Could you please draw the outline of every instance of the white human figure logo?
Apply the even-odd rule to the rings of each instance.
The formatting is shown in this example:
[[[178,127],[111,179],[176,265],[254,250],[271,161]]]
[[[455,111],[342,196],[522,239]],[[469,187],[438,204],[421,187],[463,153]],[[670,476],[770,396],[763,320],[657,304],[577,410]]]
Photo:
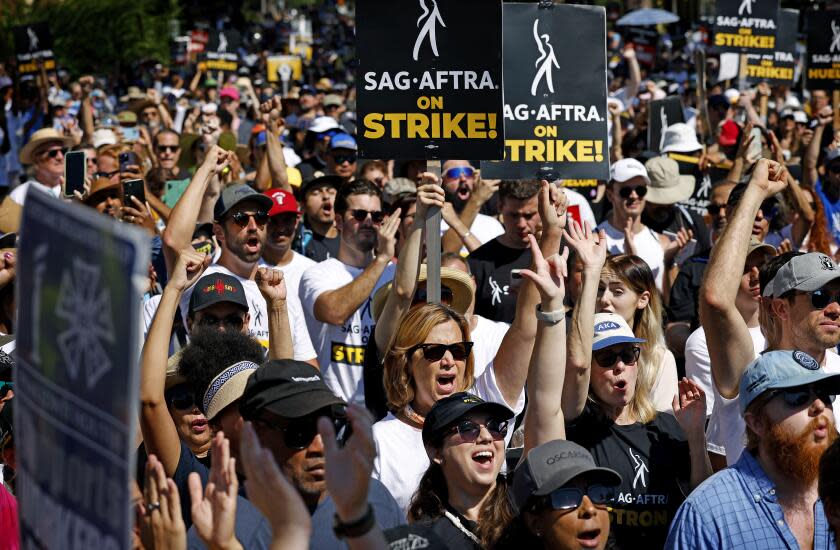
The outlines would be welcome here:
[[[738,10],[738,16],[748,15],[752,15],[752,7],[754,0],[742,0]]]
[[[534,64],[539,68],[532,82],[531,89],[532,96],[536,96],[539,83],[544,77],[550,92],[554,94],[552,74],[552,66],[560,68],[553,49],[549,42],[549,35],[545,34],[539,35],[538,30],[539,19],[534,21],[533,34],[540,55]]]
[[[659,146],[660,150],[664,147],[664,143],[665,131],[668,126],[668,120],[667,115],[663,106],[660,111],[660,119],[661,123],[660,130],[660,142]]]
[[[29,40],[29,51],[37,51],[39,47],[39,40],[36,34],[31,27],[27,27],[27,32]]]
[[[430,12],[424,0],[418,0],[423,12],[417,21],[417,26],[420,27],[420,22],[426,19],[416,39],[413,50],[413,58],[416,62],[419,57],[419,50],[426,36],[428,36],[430,45],[435,58],[439,56],[436,41],[436,24],[439,22],[442,27],[446,27],[439,10],[437,0],[431,0],[433,8]]]
[[[633,453],[633,450],[628,448],[628,451],[634,463],[634,468],[636,472],[633,482],[633,488],[635,489],[639,480],[643,487],[647,487],[646,483],[645,474],[648,470],[648,468],[641,458],[641,457]]]
[[[831,22],[832,37],[832,41],[830,45],[829,52],[831,53],[835,52],[840,51],[840,27],[834,19]]]
[[[502,295],[509,295],[509,287],[510,286],[506,285],[502,288],[492,277],[488,277],[488,282],[491,288],[491,305],[501,304],[501,299]]]
[[[219,36],[219,43],[217,51],[220,52],[227,52],[228,42],[224,33],[220,31]]]

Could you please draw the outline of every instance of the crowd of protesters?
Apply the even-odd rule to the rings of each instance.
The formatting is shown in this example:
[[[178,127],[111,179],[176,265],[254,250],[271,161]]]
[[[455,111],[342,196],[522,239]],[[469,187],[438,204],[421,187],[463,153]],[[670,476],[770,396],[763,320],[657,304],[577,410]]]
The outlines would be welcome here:
[[[0,470],[0,548],[19,548],[15,479],[14,386],[16,235],[27,196],[41,191],[136,227],[148,235],[151,257],[143,303],[136,477],[133,483],[136,548],[552,548],[834,548],[840,528],[840,449],[832,406],[840,387],[840,131],[826,92],[765,84],[744,87],[716,81],[710,63],[707,90],[696,90],[684,53],[667,51],[654,67],[640,65],[633,47],[610,33],[610,179],[579,192],[571,181],[483,180],[478,162],[446,158],[438,176],[421,160],[359,159],[356,139],[354,84],[318,53],[286,94],[255,67],[230,75],[155,66],[124,88],[88,75],[40,74],[26,81],[0,66]],[[687,120],[664,128],[658,154],[646,140],[650,100],[679,96]],[[441,303],[427,302],[426,220],[441,210]],[[316,17],[315,35],[328,44],[352,35],[352,18],[342,6],[336,18]],[[64,196],[65,153],[84,150],[88,177],[83,191]],[[124,196],[123,181],[141,178],[146,201]]]

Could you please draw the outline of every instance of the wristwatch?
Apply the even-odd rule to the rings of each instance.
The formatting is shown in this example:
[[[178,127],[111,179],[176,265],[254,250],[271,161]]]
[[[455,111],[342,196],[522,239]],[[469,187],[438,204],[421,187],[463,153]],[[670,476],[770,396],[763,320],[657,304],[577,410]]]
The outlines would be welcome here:
[[[373,508],[368,504],[367,510],[361,518],[350,523],[343,523],[336,513],[334,516],[333,531],[338,539],[353,538],[357,538],[366,535],[375,525],[375,520]]]
[[[541,309],[541,305],[537,303],[536,310],[536,316],[537,320],[545,323],[551,325],[555,325],[564,320],[565,318],[565,312],[563,309],[550,312],[543,312]]]

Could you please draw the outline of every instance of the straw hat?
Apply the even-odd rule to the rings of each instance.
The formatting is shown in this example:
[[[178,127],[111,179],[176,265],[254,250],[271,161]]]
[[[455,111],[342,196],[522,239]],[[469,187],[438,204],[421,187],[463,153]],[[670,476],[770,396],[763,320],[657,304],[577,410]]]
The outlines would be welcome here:
[[[462,315],[467,311],[474,296],[474,284],[470,275],[457,269],[446,267],[441,267],[441,285],[451,289],[453,296],[450,307]],[[372,299],[372,318],[377,321],[383,310],[392,286],[392,281],[378,289]],[[427,281],[427,265],[421,263],[418,284]]]
[[[87,197],[85,198],[84,203],[89,205],[95,201],[101,192],[112,189],[120,190],[121,188],[120,184],[112,182],[109,178],[98,178],[91,183],[91,187]]]
[[[72,139],[61,134],[53,128],[42,128],[32,134],[31,138],[20,151],[19,158],[22,164],[34,164],[34,152],[42,145],[52,142],[57,142],[66,147],[72,146]]]

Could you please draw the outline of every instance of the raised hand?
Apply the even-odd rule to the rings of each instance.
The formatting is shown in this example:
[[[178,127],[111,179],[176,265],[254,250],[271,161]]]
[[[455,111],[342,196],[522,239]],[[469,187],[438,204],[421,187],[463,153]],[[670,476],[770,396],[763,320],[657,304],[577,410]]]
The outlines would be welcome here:
[[[690,241],[693,237],[693,232],[691,229],[681,228],[677,233],[675,239],[671,240],[667,237],[663,236],[663,247],[665,263],[666,265],[670,265],[676,256]]]
[[[628,217],[624,230],[624,235],[625,239],[624,244],[624,253],[630,255],[636,255],[637,253],[636,248],[634,242],[635,235],[633,229],[633,219]]]
[[[561,234],[566,225],[567,198],[564,192],[560,189],[544,180],[542,180],[538,201],[538,209],[540,216],[542,231],[554,231]]]
[[[372,434],[372,418],[365,408],[355,405],[347,405],[347,419],[352,427],[352,434],[343,447],[339,447],[332,422],[326,418],[319,418],[318,423],[318,430],[323,442],[326,466],[325,478],[328,492],[334,501],[338,515],[344,522],[351,522],[362,517],[366,512],[368,491],[376,450]]]
[[[764,198],[768,198],[782,191],[787,187],[787,172],[784,166],[778,162],[766,159],[759,159],[752,174],[749,184],[758,186],[764,193]]]
[[[564,231],[564,238],[568,246],[575,250],[577,258],[583,266],[584,270],[591,270],[599,273],[606,261],[607,255],[607,241],[605,232],[601,231],[597,233],[593,233],[588,222],[584,221],[583,227],[573,220],[568,229]]]
[[[420,175],[420,185],[417,190],[417,198],[415,219],[425,220],[433,207],[443,208],[445,203],[445,193],[443,189],[439,184],[439,179],[433,173],[425,172]]]
[[[247,480],[245,484],[249,501],[257,507],[271,525],[275,542],[282,536],[284,544],[276,547],[301,548],[308,547],[311,531],[311,518],[308,510],[297,490],[285,477],[277,465],[271,451],[262,447],[251,423],[246,421],[242,429],[240,443],[240,453],[242,464]]]
[[[232,160],[231,157],[231,153],[223,149],[217,145],[215,145],[210,148],[205,157],[202,167],[207,167],[214,174],[220,174],[225,168],[229,166]]]
[[[163,467],[155,455],[151,454],[148,458],[146,469],[146,475],[144,487],[145,517],[151,529],[155,550],[187,550],[186,528],[182,515],[180,497],[177,487],[172,479],[166,478]]]
[[[697,383],[690,379],[684,377],[679,383],[678,388],[678,395],[675,395],[672,402],[672,406],[675,417],[681,427],[687,436],[703,433],[705,429],[706,413],[706,396],[704,391]]]
[[[167,284],[167,288],[171,285],[174,290],[182,291],[190,287],[196,283],[204,271],[210,263],[211,258],[209,255],[200,253],[191,248],[187,248],[180,253],[178,257],[174,268]]]
[[[285,122],[281,115],[282,109],[281,99],[277,96],[273,96],[272,98],[260,105],[260,110],[263,121],[267,128],[273,135],[278,136],[282,130],[285,124]]]
[[[385,219],[378,230],[378,237],[376,251],[376,258],[381,257],[389,261],[394,257],[395,251],[397,231],[401,220],[400,216],[402,208],[398,208],[392,215]]]
[[[0,258],[0,288],[3,288],[15,280],[16,273],[16,256],[14,252],[10,251],[5,251]]]
[[[826,126],[832,123],[833,119],[833,110],[831,106],[824,106],[817,114],[818,124],[821,126]]]
[[[210,548],[241,548],[236,539],[234,527],[238,492],[238,480],[235,468],[235,459],[230,457],[230,442],[220,430],[213,439],[211,451],[211,469],[207,485],[202,493],[200,476],[196,472],[190,473],[188,480],[191,499],[191,513],[196,532],[204,543]]]
[[[284,278],[284,274],[281,270],[267,267],[259,267],[255,276],[255,281],[261,294],[262,294],[268,304],[285,301],[287,296],[287,288]]]
[[[472,193],[481,204],[483,204],[490,200],[492,197],[498,190],[501,180],[486,180],[481,177],[480,169],[475,172],[475,184]]]
[[[133,224],[144,228],[153,233],[156,232],[155,222],[148,204],[143,204],[136,196],[130,196],[133,206],[121,206],[122,221]]]
[[[534,235],[528,235],[530,245],[533,257],[534,270],[522,269],[519,274],[532,281],[540,294],[543,311],[555,311],[562,308],[565,295],[564,279],[567,275],[567,261],[569,250],[565,248],[562,255],[556,254],[547,259],[543,257]]]

